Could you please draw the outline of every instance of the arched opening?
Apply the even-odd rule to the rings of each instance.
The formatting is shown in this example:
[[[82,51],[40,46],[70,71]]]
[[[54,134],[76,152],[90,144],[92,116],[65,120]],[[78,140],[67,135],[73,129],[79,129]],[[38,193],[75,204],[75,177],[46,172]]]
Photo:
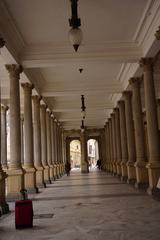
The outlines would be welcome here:
[[[97,163],[97,161],[99,158],[99,152],[98,141],[95,139],[90,139],[87,141],[88,159],[90,169],[95,168]]]
[[[79,140],[72,140],[70,143],[70,158],[71,170],[80,170],[81,166],[81,145]]]

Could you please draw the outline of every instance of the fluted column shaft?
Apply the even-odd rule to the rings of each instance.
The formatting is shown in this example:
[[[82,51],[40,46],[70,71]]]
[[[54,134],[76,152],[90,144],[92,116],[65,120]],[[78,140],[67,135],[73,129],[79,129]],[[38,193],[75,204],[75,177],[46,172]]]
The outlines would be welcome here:
[[[136,165],[135,163],[136,171],[136,186],[139,187],[145,183],[149,182],[148,181],[148,175],[146,167],[145,145],[144,131],[143,122],[143,118],[142,107],[140,89],[140,78],[131,78],[130,81],[129,80],[132,90],[132,104],[133,114],[134,124],[135,134],[136,154]]]
[[[50,172],[50,180],[53,180],[54,178],[53,170],[52,159],[52,154],[51,139],[51,113],[49,109],[48,109],[46,113],[46,125],[47,141],[47,160]]]
[[[7,184],[7,198],[13,200],[20,198],[20,190],[25,187],[24,186],[24,173],[21,166],[21,141],[20,120],[20,88],[19,84],[20,74],[22,71],[22,67],[18,65],[12,64],[14,65],[6,65],[6,69],[7,69],[9,73],[10,83],[10,161],[8,164],[8,168],[7,175],[8,173]]]
[[[20,96],[19,83],[20,73],[22,72],[22,68],[20,66],[16,65],[6,65],[7,70],[9,71],[10,83],[10,161],[9,166],[8,164],[9,169],[21,169],[21,142],[20,123]]]
[[[108,121],[109,121],[109,132],[110,146],[110,172],[113,172],[113,148],[112,133],[112,122],[110,117]]]
[[[7,120],[6,122],[7,118],[6,120],[7,115],[5,114],[7,114],[8,106],[6,106],[2,105],[1,108],[1,160],[2,168],[5,170],[7,170]]]
[[[148,137],[149,157],[149,164],[147,165],[148,169],[149,179],[149,185],[150,193],[152,193],[156,187],[158,180],[160,176],[160,137],[158,129],[158,121],[157,117],[156,100],[155,91],[153,73],[153,68],[152,59],[146,59],[148,58],[144,59],[141,59],[140,63],[142,68],[143,68],[144,86],[145,106],[146,110],[147,130]]]
[[[36,186],[36,170],[34,166],[33,146],[33,133],[32,114],[32,93],[33,85],[29,83],[23,83],[21,85],[24,91],[24,147],[24,163],[23,167],[25,170],[25,188],[30,192],[38,192],[38,190]]]
[[[45,104],[41,104],[43,105],[40,105],[40,115],[41,131],[41,158],[44,169],[44,179],[45,183],[50,183],[51,181],[50,182],[49,168],[47,160],[47,140],[46,123],[46,110],[47,106]]]
[[[127,180],[128,176],[127,167],[126,165],[128,160],[128,154],[127,137],[126,126],[125,109],[125,104],[123,100],[119,100],[121,101],[118,101],[118,105],[120,116],[120,131],[121,145],[122,155],[121,170],[122,180]]]
[[[25,116],[21,115],[21,161],[22,167],[24,164],[24,117]]]
[[[116,167],[117,165],[117,172],[118,176],[121,176],[121,170],[122,154],[121,145],[120,130],[120,122],[119,113],[119,109],[117,108],[114,109],[115,115],[115,120],[116,136],[116,142],[117,156],[117,160],[116,165],[117,163]]]
[[[130,91],[125,91],[123,94],[125,101],[125,107],[126,125],[127,134],[128,150],[128,161],[127,165],[128,175],[128,182],[135,182],[136,178],[136,174],[134,165],[136,160],[136,153],[135,144],[134,127],[133,116],[132,107],[132,103],[131,101],[132,95]]]
[[[110,170],[111,154],[111,148],[110,137],[109,126],[109,122],[106,122],[106,129],[107,139],[107,143],[108,147],[107,145],[108,153],[108,159],[107,170]]]
[[[116,138],[115,123],[115,114],[113,113],[111,114],[112,128],[112,137],[113,151],[113,173],[116,174],[117,173],[116,164],[117,157],[116,146]]]
[[[32,168],[34,167],[33,154],[33,133],[32,116],[32,104],[31,100],[32,92],[33,85],[29,83],[25,83],[21,85],[24,91],[24,142],[25,146],[24,151],[24,168]]]
[[[38,187],[45,187],[44,176],[44,169],[42,164],[41,151],[41,132],[40,115],[40,105],[41,97],[37,95],[36,95],[32,97],[33,107],[33,125],[34,139],[33,137],[34,143],[34,163],[36,170],[36,182]]]

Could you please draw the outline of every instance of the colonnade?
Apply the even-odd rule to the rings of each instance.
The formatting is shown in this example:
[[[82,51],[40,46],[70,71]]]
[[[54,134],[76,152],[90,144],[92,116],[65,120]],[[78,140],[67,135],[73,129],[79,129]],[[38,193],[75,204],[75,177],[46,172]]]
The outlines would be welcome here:
[[[107,154],[106,153],[107,161],[107,171],[119,176],[124,180],[125,180],[129,183],[133,183],[139,188],[148,186],[148,191],[151,195],[155,191],[160,175],[160,138],[158,126],[157,105],[155,91],[153,69],[153,58],[142,58],[140,61],[140,66],[143,73],[143,77],[137,77],[129,79],[129,90],[124,91],[121,99],[117,103],[117,107],[114,109],[105,125],[105,130]],[[144,93],[145,111],[147,127],[147,139],[145,139],[143,113],[141,98],[140,86],[143,82],[144,86]],[[149,155],[146,157],[146,143],[147,141]]]
[[[64,174],[64,162],[62,153],[63,129],[55,118],[51,110],[43,103],[41,103],[41,97],[37,95],[32,95],[33,85],[27,82],[21,84],[24,95],[24,103],[20,103],[20,75],[23,70],[20,65],[12,64],[10,65],[5,65],[9,75],[10,83],[10,89],[9,106],[5,105],[1,103],[1,144],[0,173],[0,213],[6,213],[9,209],[6,200],[15,200],[20,198],[20,190],[25,188],[30,193],[38,193],[38,188],[45,187],[47,183],[50,183]],[[10,158],[7,162],[7,126],[6,113],[9,108],[10,147]],[[21,105],[23,105],[23,116],[21,119]]]

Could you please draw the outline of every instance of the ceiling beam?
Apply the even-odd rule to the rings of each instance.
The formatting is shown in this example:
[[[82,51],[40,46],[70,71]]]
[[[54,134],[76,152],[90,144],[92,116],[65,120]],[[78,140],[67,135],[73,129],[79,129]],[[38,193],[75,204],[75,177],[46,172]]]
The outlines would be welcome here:
[[[42,46],[29,46],[25,49],[21,56],[21,63],[24,68],[41,68],[57,66],[61,66],[69,64],[77,65],[78,64],[83,64],[86,62],[110,62],[123,63],[128,62],[132,63],[138,61],[142,55],[141,48],[135,44],[126,42],[128,43],[109,43],[104,46],[100,43],[94,46],[85,46],[84,50],[82,47],[82,52],[78,52],[76,55],[72,53],[68,50],[64,53],[59,47],[58,49],[54,46],[48,47],[48,45]]]

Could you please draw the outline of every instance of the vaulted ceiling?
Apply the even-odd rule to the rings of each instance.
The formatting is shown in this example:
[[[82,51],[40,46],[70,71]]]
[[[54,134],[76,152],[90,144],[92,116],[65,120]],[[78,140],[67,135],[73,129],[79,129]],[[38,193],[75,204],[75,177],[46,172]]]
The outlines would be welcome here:
[[[76,54],[68,39],[69,24],[67,20],[71,17],[70,0],[0,0],[0,33],[6,41],[6,46],[1,50],[0,65],[0,70],[2,101],[6,101],[9,97],[9,85],[8,74],[4,67],[4,63],[19,63],[23,65],[24,72],[21,77],[21,81],[29,81],[35,84],[35,89],[33,94],[37,93],[42,95],[44,101],[53,112],[56,117],[62,124],[65,129],[76,129],[80,127],[81,115],[81,94],[85,94],[85,102],[87,114],[85,124],[88,128],[97,127],[102,127],[117,101],[121,96],[122,91],[126,89],[129,78],[139,73],[139,69],[138,62],[141,57],[154,55],[157,50],[158,44],[155,40],[154,34],[158,27],[160,20],[160,0],[123,0],[119,1],[115,0],[78,0],[78,12],[81,19],[83,35],[83,42]],[[22,103],[23,110],[23,93],[21,93]],[[79,68],[83,68],[83,73],[79,72]]]

